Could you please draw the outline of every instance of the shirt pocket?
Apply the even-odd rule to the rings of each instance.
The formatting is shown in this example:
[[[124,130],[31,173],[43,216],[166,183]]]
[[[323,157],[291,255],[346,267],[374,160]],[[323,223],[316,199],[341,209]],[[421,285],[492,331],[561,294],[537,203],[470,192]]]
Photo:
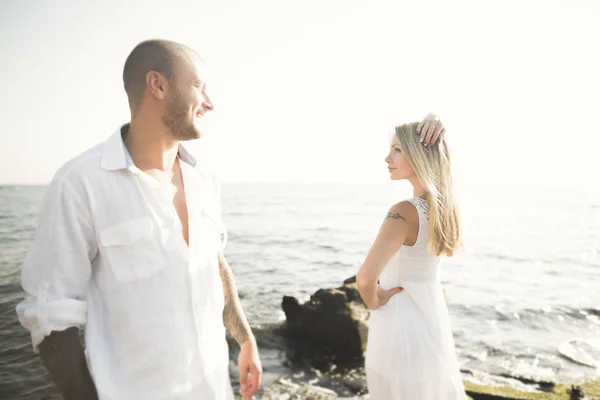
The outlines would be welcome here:
[[[204,209],[201,213],[198,220],[201,239],[204,243],[208,252],[218,253],[224,250],[227,240],[227,233],[219,212],[211,209]]]
[[[165,265],[163,254],[154,234],[154,223],[150,217],[141,217],[116,224],[100,230],[100,242],[112,270],[117,281],[128,282],[149,278],[159,272]]]

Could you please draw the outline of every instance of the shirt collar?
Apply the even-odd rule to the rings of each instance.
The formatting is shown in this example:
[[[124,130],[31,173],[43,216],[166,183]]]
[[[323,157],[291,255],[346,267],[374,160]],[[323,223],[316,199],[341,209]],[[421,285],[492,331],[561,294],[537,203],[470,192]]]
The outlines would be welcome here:
[[[126,169],[131,169],[135,167],[132,158],[123,141],[123,134],[130,128],[128,123],[122,126],[113,133],[105,142],[101,162],[101,167],[106,170],[111,171]],[[189,151],[179,142],[178,155],[181,160],[193,167],[196,167],[197,161]]]

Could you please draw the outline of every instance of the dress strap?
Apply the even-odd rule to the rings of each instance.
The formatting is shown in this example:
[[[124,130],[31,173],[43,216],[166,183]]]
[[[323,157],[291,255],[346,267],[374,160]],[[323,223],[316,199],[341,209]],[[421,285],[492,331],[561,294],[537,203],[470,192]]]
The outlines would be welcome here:
[[[419,197],[414,197],[410,199],[407,200],[410,202],[416,207],[418,212],[424,217],[428,220],[429,218],[429,205],[427,200]]]

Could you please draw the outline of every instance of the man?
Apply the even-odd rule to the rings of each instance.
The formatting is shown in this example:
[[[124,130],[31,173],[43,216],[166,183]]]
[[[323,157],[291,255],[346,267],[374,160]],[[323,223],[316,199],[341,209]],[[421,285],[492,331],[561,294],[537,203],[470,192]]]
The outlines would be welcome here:
[[[137,45],[126,60],[123,77],[131,112],[131,122],[123,126],[106,141],[68,162],[58,171],[47,189],[39,223],[32,246],[23,264],[22,285],[30,297],[19,304],[17,310],[21,323],[31,331],[32,340],[60,393],[68,400],[225,400],[233,398],[228,372],[228,351],[225,335],[225,327],[240,345],[239,365],[241,393],[248,400],[259,388],[262,372],[256,342],[241,307],[231,270],[223,254],[227,234],[221,219],[220,187],[213,174],[190,154],[180,142],[202,137],[201,120],[213,108],[203,76],[201,59],[194,51],[180,44],[162,40],[150,40]],[[85,352],[79,338],[79,328],[85,325]]]

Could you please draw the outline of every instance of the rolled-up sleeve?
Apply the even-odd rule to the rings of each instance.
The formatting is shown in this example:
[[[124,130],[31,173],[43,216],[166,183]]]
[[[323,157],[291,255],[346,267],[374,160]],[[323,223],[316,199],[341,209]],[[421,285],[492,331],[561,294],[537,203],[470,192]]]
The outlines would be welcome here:
[[[32,342],[35,352],[43,339],[53,331],[61,331],[73,326],[84,326],[87,314],[86,291],[92,272],[91,261],[97,252],[96,240],[89,206],[81,190],[77,190],[68,180],[55,178],[47,188],[39,221],[30,250],[25,258],[21,275],[21,283],[28,297],[17,305],[16,309],[20,323],[31,332]]]

